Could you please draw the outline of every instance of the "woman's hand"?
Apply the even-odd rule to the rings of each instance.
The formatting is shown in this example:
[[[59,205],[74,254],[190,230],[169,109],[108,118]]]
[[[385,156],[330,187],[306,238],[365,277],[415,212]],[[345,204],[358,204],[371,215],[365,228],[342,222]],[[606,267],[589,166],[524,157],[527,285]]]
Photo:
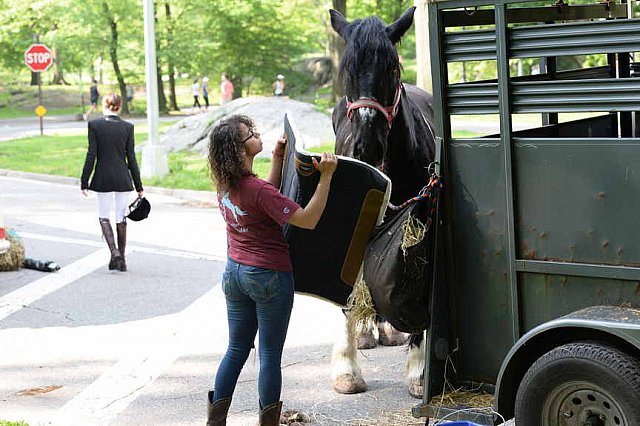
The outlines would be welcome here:
[[[143,198],[144,194],[144,191],[139,191],[138,193],[137,191],[138,197],[139,198]]]
[[[312,161],[315,168],[322,174],[327,174],[330,176],[334,173],[337,167],[338,161],[337,157],[333,154],[328,152],[324,152],[321,156],[321,161],[319,162],[312,156]]]
[[[275,156],[279,157],[283,157],[285,156],[287,140],[286,138],[286,134],[283,134],[277,141],[275,145],[274,149],[272,153]]]
[[[86,189],[81,189],[81,193],[86,197],[88,197],[88,190]]]

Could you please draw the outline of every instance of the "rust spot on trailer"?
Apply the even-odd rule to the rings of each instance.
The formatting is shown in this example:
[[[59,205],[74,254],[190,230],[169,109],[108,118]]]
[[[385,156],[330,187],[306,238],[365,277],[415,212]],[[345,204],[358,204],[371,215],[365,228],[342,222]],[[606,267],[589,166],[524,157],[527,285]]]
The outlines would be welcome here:
[[[607,249],[609,247],[610,243],[608,240],[603,240],[605,241],[602,241],[601,245],[603,249]]]
[[[635,292],[636,295],[640,295],[640,283],[639,281],[636,285]]]
[[[592,236],[594,233],[593,229],[589,229],[587,232],[587,235]]]
[[[547,235],[546,231],[544,231],[540,233],[539,236],[540,239],[546,239]]]
[[[568,284],[568,277],[566,276],[561,276],[560,281],[560,283],[564,286]]]
[[[605,198],[605,192],[598,192],[597,194],[597,198],[600,200],[604,200]]]
[[[499,256],[503,254],[503,249],[499,248],[501,249],[497,249],[494,254],[496,255],[494,256]]]
[[[494,216],[495,214],[495,210],[493,209],[489,209],[491,210],[487,211],[486,216]]]
[[[620,246],[618,249],[617,247],[616,253],[618,256],[622,255],[623,251],[623,250]]]
[[[535,225],[530,226],[528,229],[530,230],[528,231],[534,232],[538,229],[537,228]]]

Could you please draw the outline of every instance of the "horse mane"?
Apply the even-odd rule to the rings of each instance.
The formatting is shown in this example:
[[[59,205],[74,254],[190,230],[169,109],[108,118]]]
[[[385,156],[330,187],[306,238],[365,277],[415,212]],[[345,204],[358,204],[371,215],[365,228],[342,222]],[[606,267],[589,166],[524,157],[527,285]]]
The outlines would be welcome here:
[[[385,32],[386,26],[382,20],[374,15],[366,18],[354,20],[350,25],[349,39],[340,63],[339,76],[344,83],[344,89],[347,94],[357,92],[357,79],[364,76],[358,71],[363,68],[362,64],[373,61],[378,75],[385,77],[372,83],[384,93],[394,92],[396,82],[399,76],[400,66],[398,55],[395,47]],[[368,76],[372,78],[374,73],[369,73]]]

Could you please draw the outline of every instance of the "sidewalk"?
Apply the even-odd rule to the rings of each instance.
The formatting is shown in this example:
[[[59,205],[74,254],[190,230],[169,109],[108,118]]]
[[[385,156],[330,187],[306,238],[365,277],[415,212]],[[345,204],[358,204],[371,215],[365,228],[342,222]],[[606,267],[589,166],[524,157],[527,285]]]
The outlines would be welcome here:
[[[343,317],[339,307],[309,296],[296,295],[293,313],[283,357],[283,410],[298,412],[299,425],[387,425],[391,426],[424,425],[424,420],[411,418],[411,409],[420,402],[409,395],[403,379],[407,355],[404,347],[383,347],[359,352],[358,359],[369,388],[365,394],[341,395],[332,390],[330,375],[331,350],[337,332],[343,325]],[[225,314],[224,299],[219,286],[215,286],[203,309],[193,311],[197,326],[182,328],[173,347],[181,354],[154,380],[143,388],[138,396],[110,424],[116,426],[138,426],[142,425],[191,426],[202,425],[205,417],[205,392],[211,385],[212,376],[224,350],[226,339],[224,335]],[[213,206],[213,193],[200,191],[169,190],[162,188],[146,188],[148,194],[157,194],[154,220],[138,228],[138,233],[148,227],[141,239],[149,244],[181,250],[203,251],[212,244],[224,250],[224,240],[221,235],[205,232],[193,233],[215,221],[216,230],[224,231],[219,213],[210,210]],[[0,176],[15,180],[16,200],[28,193],[32,197],[39,191],[45,191],[43,205],[51,205],[57,213],[53,214],[46,208],[36,212],[43,222],[69,228],[61,222],[83,225],[85,216],[92,216],[93,206],[83,202],[82,210],[73,215],[60,214],[61,207],[51,204],[58,200],[71,199],[79,188],[79,179],[0,170]],[[258,367],[253,353],[240,377],[230,412],[228,426],[252,426],[256,424],[258,409],[256,386]],[[17,333],[28,333],[34,338],[56,332],[65,334],[70,342],[82,339],[81,334],[92,332],[84,337],[88,341],[100,339],[99,327],[95,330],[85,327],[57,328],[45,326],[32,329],[9,327],[5,333],[7,340]],[[51,407],[33,400],[41,412],[26,411],[34,417],[26,419],[33,426],[48,424]],[[112,339],[128,334],[133,338],[137,335],[129,327],[142,327],[142,323],[128,322],[105,328],[113,333]],[[171,232],[167,232],[167,220],[175,221],[176,215],[186,215],[189,219]],[[30,223],[32,217],[26,204],[12,210],[26,214],[13,216]],[[53,186],[38,183],[24,193],[19,179],[48,182]],[[0,413],[0,419],[19,419],[16,413],[25,413],[24,408],[20,411]],[[46,352],[73,352],[73,348],[62,344]],[[74,371],[73,375],[91,383],[92,376],[85,377],[86,371]],[[83,352],[99,351],[101,347],[82,347]],[[75,362],[63,366],[70,371],[78,368]],[[88,217],[87,229],[94,229],[95,225]],[[97,359],[111,359],[104,353]],[[8,400],[15,401],[15,395],[7,395]],[[67,393],[61,390],[60,397],[67,397]],[[27,371],[15,371],[25,377]],[[42,356],[35,351],[30,357]],[[159,332],[157,326],[152,328],[154,333]]]

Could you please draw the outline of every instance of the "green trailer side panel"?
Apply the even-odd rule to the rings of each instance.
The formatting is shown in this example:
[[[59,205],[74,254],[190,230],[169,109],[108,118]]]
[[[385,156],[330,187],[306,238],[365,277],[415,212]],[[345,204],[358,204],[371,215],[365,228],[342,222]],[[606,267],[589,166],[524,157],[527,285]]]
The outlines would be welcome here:
[[[460,341],[458,356],[459,371],[471,374],[466,378],[476,381],[495,382],[495,377],[503,358],[513,343],[509,329],[511,314],[509,302],[509,285],[507,277],[508,261],[505,253],[506,241],[505,216],[504,157],[499,139],[482,142],[453,142],[449,147],[451,171],[449,187],[451,204],[448,208],[451,218],[449,222],[453,232],[453,271],[449,271],[455,276],[455,313],[458,325],[456,338]]]
[[[640,282],[597,278],[577,277],[558,275],[519,273],[520,292],[523,302],[521,306],[521,316],[523,331],[528,331],[545,322],[584,308],[597,305],[604,305],[640,308]]]
[[[640,141],[629,139],[518,139],[515,150],[517,193],[516,213],[518,249],[517,259],[545,260],[606,265],[639,266],[640,252],[640,195]]]

